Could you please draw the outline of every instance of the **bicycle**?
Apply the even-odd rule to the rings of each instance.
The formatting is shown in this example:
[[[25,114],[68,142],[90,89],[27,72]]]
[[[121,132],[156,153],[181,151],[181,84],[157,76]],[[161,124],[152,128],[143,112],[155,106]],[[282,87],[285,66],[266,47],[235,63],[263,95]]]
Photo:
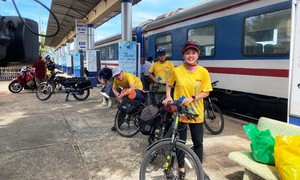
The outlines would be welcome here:
[[[216,135],[220,134],[223,131],[224,127],[224,123],[225,125],[223,114],[219,107],[214,103],[212,102],[211,97],[207,96],[209,97],[204,98],[204,111],[205,117],[204,124],[206,128],[211,134]],[[213,88],[214,86],[220,81],[216,81],[212,83]]]
[[[216,104],[212,102],[211,97],[207,96],[209,97],[204,98],[204,111],[205,116],[204,125],[209,132],[214,135],[220,134],[223,131],[224,127],[224,119],[223,114],[219,107]],[[170,138],[172,133],[172,129],[170,129],[170,125],[172,124],[172,117],[171,119],[172,114],[169,113],[162,108],[161,107],[160,112],[161,120],[157,126],[154,128],[156,128],[153,132],[153,133],[149,135],[148,141],[150,145],[156,141],[157,141],[164,138]],[[212,86],[217,86],[215,85],[219,82],[218,81],[212,82]]]
[[[199,159],[192,149],[186,146],[183,141],[180,140],[178,136],[178,130],[179,116],[184,115],[189,118],[192,119],[196,118],[199,115],[191,113],[187,107],[181,105],[181,100],[177,100],[167,106],[174,106],[176,110],[174,120],[170,129],[172,129],[172,134],[171,138],[165,138],[158,141],[149,146],[146,153],[143,158],[141,165],[139,176],[141,180],[152,179],[179,179],[179,174],[176,170],[179,164],[185,163],[185,178],[188,179],[198,179],[196,180],[204,179],[204,174],[201,163]]]
[[[127,138],[132,137],[139,133],[140,131],[138,124],[139,118],[143,109],[148,105],[152,104],[155,105],[158,100],[156,97],[156,93],[164,84],[157,83],[159,84],[154,84],[151,90],[149,91],[144,91],[144,94],[147,100],[145,102],[141,102],[139,107],[137,111],[134,112],[129,114],[119,109],[116,113],[115,118],[115,127],[118,134],[122,136]]]

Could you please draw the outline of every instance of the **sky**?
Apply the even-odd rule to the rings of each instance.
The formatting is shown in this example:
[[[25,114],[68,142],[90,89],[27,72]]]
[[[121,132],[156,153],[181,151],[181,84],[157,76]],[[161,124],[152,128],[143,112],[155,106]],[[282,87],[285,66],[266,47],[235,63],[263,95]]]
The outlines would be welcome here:
[[[154,19],[158,16],[179,8],[186,8],[192,6],[197,3],[201,2],[203,0],[187,0],[189,1],[181,0],[142,0],[137,4],[132,6],[132,27],[133,27],[149,19]],[[40,24],[40,32],[46,32],[47,24],[49,16],[49,12],[43,7],[33,0],[15,0],[20,13],[23,17],[28,18],[34,20]],[[113,35],[121,32],[121,15],[119,14],[96,29],[95,30],[95,41],[100,40]],[[16,16],[18,15],[13,4],[12,0],[0,0],[0,16]],[[40,0],[41,4],[42,3],[50,9],[52,0]],[[37,15],[40,14],[40,16]]]

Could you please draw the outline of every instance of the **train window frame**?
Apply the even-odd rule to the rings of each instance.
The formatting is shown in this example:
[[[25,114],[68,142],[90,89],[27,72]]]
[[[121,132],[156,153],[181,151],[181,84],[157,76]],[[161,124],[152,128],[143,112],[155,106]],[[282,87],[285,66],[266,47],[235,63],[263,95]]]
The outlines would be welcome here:
[[[188,40],[192,40],[197,41],[200,45],[201,49],[199,57],[214,57],[216,53],[216,24],[208,24],[210,25],[199,26],[191,28],[187,30],[187,38]],[[190,33],[193,30],[201,29],[205,28],[209,28],[207,27],[212,27],[214,32],[213,33],[213,40],[210,41],[213,43],[206,44],[205,45],[201,39],[205,39],[201,37],[199,38],[191,38]],[[203,51],[203,50],[206,46],[210,48],[210,52],[213,50],[213,53],[206,53],[202,53],[204,52],[208,52],[209,48],[208,50],[207,51]]]
[[[273,39],[268,41],[258,41],[254,44],[258,44],[255,46],[247,46],[246,43],[248,43],[251,39],[249,37],[249,32],[247,32],[247,25],[246,20],[250,18],[261,17],[266,16],[264,17],[269,17],[273,15],[275,18],[275,14],[279,14],[281,12],[285,12],[285,15],[291,14],[291,8],[284,8],[282,9],[278,9],[270,11],[260,13],[252,14],[248,16],[244,17],[243,22],[242,47],[241,46],[242,55],[245,56],[251,57],[256,56],[288,56],[290,50],[289,49],[291,41],[291,16],[287,17],[286,15],[285,20],[281,20],[280,22],[285,22],[290,24],[283,27],[279,27],[279,24],[276,29],[276,27],[270,27],[274,29],[269,29],[257,31],[255,32],[258,32],[256,36],[259,36],[260,34],[267,33],[271,34],[271,35]],[[285,39],[286,41],[284,46],[285,50],[285,51],[279,50],[283,48],[279,46],[281,45],[276,46],[281,39],[283,43]],[[287,36],[284,38],[280,39],[278,38],[278,34],[284,34]],[[280,30],[285,29],[287,29],[287,31],[282,31],[278,32],[279,28]],[[266,51],[265,48],[267,47],[270,51]],[[260,24],[268,25],[270,25],[266,23],[262,23]],[[265,38],[269,37],[266,35],[264,35],[264,39]],[[277,40],[275,42],[274,39],[276,36]],[[253,41],[255,42],[255,40],[253,37]],[[271,51],[272,49],[273,51],[272,53]],[[267,43],[262,43],[265,42]]]
[[[173,46],[173,37],[171,33],[167,33],[169,34],[165,34],[158,36],[155,37],[155,53],[157,49],[160,48],[165,48],[166,50],[166,58],[168,59],[172,59],[173,53],[172,55],[173,50],[172,52]],[[170,36],[170,41],[166,41],[160,42],[158,44],[157,40],[163,37],[167,37],[165,36]],[[156,54],[155,56],[157,57]]]
[[[144,51],[144,57],[149,57],[149,51],[148,53],[149,49],[149,42],[148,37],[145,37],[143,41],[144,45],[144,47],[143,45],[144,49],[145,53]]]
[[[108,58],[109,60],[113,60],[114,58],[114,45],[109,45],[108,48]]]
[[[101,58],[101,60],[105,60],[106,58],[105,50],[106,52],[105,47],[102,47],[100,52],[101,56],[100,60]]]

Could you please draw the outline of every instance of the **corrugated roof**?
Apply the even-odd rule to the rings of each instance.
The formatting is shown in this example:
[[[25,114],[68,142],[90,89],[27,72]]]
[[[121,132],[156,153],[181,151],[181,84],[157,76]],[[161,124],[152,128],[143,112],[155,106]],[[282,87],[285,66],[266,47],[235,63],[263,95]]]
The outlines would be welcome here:
[[[45,45],[50,46],[56,46],[66,37],[67,37],[70,32],[74,31],[75,27],[75,19],[87,19],[89,24],[90,23],[94,24],[96,28],[101,25],[107,21],[121,12],[121,1],[119,0],[107,1],[109,0],[52,0],[51,10],[56,17],[60,25],[59,32],[55,36],[51,37],[46,37],[45,41]],[[57,24],[53,16],[49,14],[48,25],[46,33],[48,35],[54,34],[57,30]],[[142,0],[133,0],[134,5]],[[105,9],[100,6],[105,6]],[[94,14],[98,17],[93,17]],[[113,1],[112,5],[109,4]],[[104,10],[106,12],[100,12]]]

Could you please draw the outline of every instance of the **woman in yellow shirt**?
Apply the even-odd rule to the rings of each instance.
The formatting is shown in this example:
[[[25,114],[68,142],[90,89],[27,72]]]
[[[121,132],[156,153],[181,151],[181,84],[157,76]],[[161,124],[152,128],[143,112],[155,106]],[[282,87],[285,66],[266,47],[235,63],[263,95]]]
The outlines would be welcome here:
[[[194,151],[197,155],[201,162],[203,162],[203,133],[204,111],[204,107],[203,98],[207,97],[212,89],[209,73],[206,69],[198,64],[198,60],[200,52],[200,47],[198,43],[194,41],[188,41],[183,44],[181,49],[184,62],[182,65],[175,67],[174,71],[170,75],[169,81],[166,85],[166,99],[162,102],[165,104],[170,101],[173,101],[171,94],[171,87],[175,84],[173,96],[176,100],[183,96],[186,98],[181,102],[197,114],[200,116],[194,120],[190,120],[183,116],[179,119],[179,129],[187,123],[191,132],[192,142],[193,140]],[[184,166],[184,161],[177,160],[183,163],[179,163],[179,179],[184,179],[185,173]],[[182,128],[185,130],[179,131],[179,138],[185,142],[187,138],[187,128]],[[205,176],[205,180],[209,180],[209,178],[204,172]]]

